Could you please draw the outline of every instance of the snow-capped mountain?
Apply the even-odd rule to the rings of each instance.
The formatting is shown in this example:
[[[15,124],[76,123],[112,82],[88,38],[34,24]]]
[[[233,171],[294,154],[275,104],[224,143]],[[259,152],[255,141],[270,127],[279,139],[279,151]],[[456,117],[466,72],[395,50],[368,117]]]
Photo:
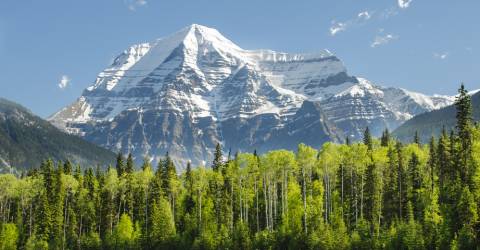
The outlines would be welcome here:
[[[130,47],[116,58],[112,65],[99,74],[94,84],[86,89],[77,101],[48,118],[56,126],[110,149],[134,153],[138,160],[147,155],[157,159],[168,151],[179,164],[185,159],[193,159],[195,164],[210,160],[216,142],[222,143],[225,149],[234,151],[262,151],[278,148],[294,149],[300,141],[317,147],[326,141],[340,141],[346,135],[359,139],[366,125],[371,126],[373,134],[379,134],[386,127],[393,129],[417,114],[439,108],[452,103],[452,97],[436,96],[427,96],[397,88],[388,88],[377,86],[364,79],[350,76],[342,62],[327,50],[312,54],[293,54],[264,50],[244,50],[220,34],[217,30],[194,24],[168,37]]]

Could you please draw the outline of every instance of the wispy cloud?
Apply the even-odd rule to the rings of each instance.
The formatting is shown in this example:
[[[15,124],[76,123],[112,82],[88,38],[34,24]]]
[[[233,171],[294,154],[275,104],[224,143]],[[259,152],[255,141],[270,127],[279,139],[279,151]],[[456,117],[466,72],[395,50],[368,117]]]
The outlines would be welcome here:
[[[364,12],[361,12],[356,16],[361,19],[367,20],[371,19],[371,13],[367,11],[362,11]]]
[[[400,37],[399,36],[389,33],[385,34],[383,29],[381,29],[377,35],[375,37],[370,46],[371,48],[375,48],[380,46],[385,45],[389,43],[394,40],[396,40]]]
[[[440,60],[443,60],[448,59],[446,58],[450,55],[449,54],[448,52],[440,52],[442,53],[435,52],[434,54],[433,52],[433,57]]]
[[[66,75],[62,75],[62,76],[59,83],[58,82],[58,86],[60,89],[64,89],[70,85],[71,79]]]
[[[129,10],[134,11],[139,7],[141,7],[147,5],[147,1],[145,0],[124,0],[124,1],[127,6]]]
[[[345,23],[340,22],[332,21],[332,24],[330,28],[330,35],[334,36],[338,33],[346,30],[348,25]]]
[[[413,0],[398,0],[398,5],[401,9],[405,9],[408,8]]]
[[[334,20],[331,23],[329,30],[331,36],[334,36],[341,32],[345,31],[352,26],[359,25],[371,19],[372,15],[372,13],[368,11],[363,11],[355,15],[357,16],[353,18],[343,22],[339,22]]]

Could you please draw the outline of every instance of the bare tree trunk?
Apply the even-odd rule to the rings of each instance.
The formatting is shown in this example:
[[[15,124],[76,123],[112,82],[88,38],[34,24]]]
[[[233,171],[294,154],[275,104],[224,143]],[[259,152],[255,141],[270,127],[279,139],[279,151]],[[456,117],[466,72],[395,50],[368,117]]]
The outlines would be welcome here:
[[[265,214],[266,228],[269,229],[269,222],[268,207],[269,205],[267,197],[267,191],[266,178],[266,174],[264,174],[263,183],[263,190],[264,198]]]
[[[200,233],[202,230],[202,196],[200,192],[200,190],[198,190],[199,207],[199,223]]]
[[[67,210],[68,202],[68,194],[66,198],[65,197],[64,212],[64,217],[63,234],[62,245],[62,249],[65,249],[66,234],[67,216],[68,208]]]
[[[304,212],[304,233],[307,234],[307,210],[306,193],[306,185],[305,170],[303,166],[302,168],[302,177],[303,181],[302,193]]]
[[[240,218],[241,222],[243,222],[242,200],[242,193],[243,189],[242,187],[241,176],[239,179],[239,186],[240,190],[239,195],[239,202]]]
[[[256,205],[256,225],[257,229],[256,232],[260,231],[259,230],[259,212],[258,199],[258,195],[257,180],[257,176],[255,176],[255,184],[254,184]]]
[[[231,178],[230,183],[230,196],[231,194],[230,201],[231,215],[230,228],[232,233],[233,233],[234,223],[234,182],[233,178]]]
[[[277,183],[278,182],[274,181],[273,186],[273,201],[274,211],[274,215],[273,222],[275,223],[278,217],[277,210],[277,203],[278,199],[277,194],[278,193],[277,190]]]
[[[360,212],[360,216],[363,220],[363,215],[364,193],[364,177],[362,173],[361,178],[361,201]]]
[[[32,219],[33,221],[32,214],[32,204],[30,204],[29,209],[29,237],[31,237],[32,233]]]

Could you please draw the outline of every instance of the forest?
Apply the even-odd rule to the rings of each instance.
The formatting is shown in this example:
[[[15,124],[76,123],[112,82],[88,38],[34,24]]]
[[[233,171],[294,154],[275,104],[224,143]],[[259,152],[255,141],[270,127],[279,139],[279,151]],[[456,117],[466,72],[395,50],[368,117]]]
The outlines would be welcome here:
[[[39,163],[40,167],[17,176],[12,174],[0,174],[0,249],[476,249],[480,244],[480,125],[473,123],[471,98],[462,85],[456,100],[457,124],[451,131],[445,129],[439,138],[432,138],[429,143],[421,143],[418,134],[412,135],[411,143],[401,143],[391,136],[387,129],[379,139],[371,137],[368,127],[365,129],[363,142],[326,143],[318,150],[300,143],[296,152],[275,149],[264,154],[245,153],[223,156],[221,146],[217,145],[214,161],[206,166],[187,166],[185,171],[177,174],[175,165],[167,154],[157,166],[152,166],[147,158],[141,166],[135,166],[132,156],[118,155],[116,165],[105,168],[80,167],[69,162],[55,162],[49,160]]]

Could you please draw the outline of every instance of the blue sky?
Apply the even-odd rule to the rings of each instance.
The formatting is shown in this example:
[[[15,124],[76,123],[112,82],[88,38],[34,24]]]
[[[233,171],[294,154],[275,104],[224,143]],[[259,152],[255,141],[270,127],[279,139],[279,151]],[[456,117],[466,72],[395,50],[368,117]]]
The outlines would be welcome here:
[[[46,117],[78,98],[82,91],[94,81],[97,74],[109,64],[115,56],[132,44],[150,41],[176,31],[192,23],[196,23],[216,28],[242,48],[249,49],[267,48],[287,52],[314,52],[326,48],[342,59],[351,74],[367,78],[378,84],[400,87],[429,94],[454,94],[460,82],[464,82],[469,89],[480,89],[480,14],[480,0],[449,1],[441,0],[339,0],[332,1],[308,0],[289,1],[283,0],[194,0],[188,1],[174,0],[50,0],[46,1],[30,0],[1,0],[0,8],[0,96],[19,102],[41,116]]]

